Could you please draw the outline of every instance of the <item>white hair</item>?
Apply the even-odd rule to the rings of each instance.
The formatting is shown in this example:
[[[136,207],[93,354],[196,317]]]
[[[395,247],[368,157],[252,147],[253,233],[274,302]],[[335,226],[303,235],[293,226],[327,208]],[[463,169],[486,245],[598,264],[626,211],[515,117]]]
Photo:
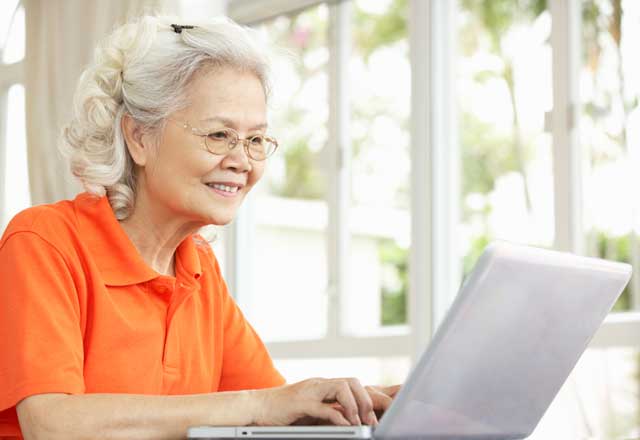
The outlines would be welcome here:
[[[266,96],[269,90],[267,57],[250,30],[224,17],[200,22],[184,23],[177,17],[145,16],[115,29],[96,50],[93,63],[82,73],[74,97],[74,115],[70,123],[64,128],[59,147],[69,160],[72,173],[80,180],[87,191],[99,196],[107,195],[116,217],[121,220],[130,216],[135,203],[136,183],[135,167],[124,140],[121,128],[121,120],[125,112],[151,133],[158,133],[169,115],[187,106],[187,89],[195,74],[202,69],[230,67],[255,74],[261,82]],[[175,31],[171,24],[195,26]]]

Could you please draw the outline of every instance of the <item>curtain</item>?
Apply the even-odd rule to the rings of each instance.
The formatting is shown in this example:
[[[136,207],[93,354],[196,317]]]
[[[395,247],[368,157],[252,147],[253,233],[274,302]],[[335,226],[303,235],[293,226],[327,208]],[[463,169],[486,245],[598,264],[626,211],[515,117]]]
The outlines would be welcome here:
[[[166,0],[24,0],[26,18],[25,101],[28,165],[32,204],[50,203],[65,198],[72,198],[83,189],[71,174],[66,163],[57,151],[57,141],[61,128],[71,118],[73,94],[80,74],[92,58],[95,45],[117,25],[123,23],[128,19],[145,13],[166,12]]]

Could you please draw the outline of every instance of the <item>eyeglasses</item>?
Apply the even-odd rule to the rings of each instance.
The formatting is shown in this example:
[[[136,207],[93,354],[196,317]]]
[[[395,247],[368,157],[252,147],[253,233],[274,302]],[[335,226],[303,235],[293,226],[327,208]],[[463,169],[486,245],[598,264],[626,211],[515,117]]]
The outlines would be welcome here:
[[[223,155],[227,154],[239,144],[242,144],[248,156],[252,159],[257,161],[261,161],[265,160],[275,152],[278,147],[278,143],[276,139],[263,135],[256,135],[242,139],[236,131],[230,128],[224,128],[213,131],[205,131],[192,127],[188,122],[182,122],[171,119],[169,120],[180,125],[195,135],[204,138],[205,147],[211,153],[217,155]]]

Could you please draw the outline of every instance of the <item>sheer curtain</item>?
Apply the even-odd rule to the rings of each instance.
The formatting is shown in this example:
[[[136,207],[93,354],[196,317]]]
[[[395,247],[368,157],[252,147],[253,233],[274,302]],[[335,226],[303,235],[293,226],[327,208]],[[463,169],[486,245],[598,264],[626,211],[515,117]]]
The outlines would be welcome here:
[[[128,18],[146,13],[167,12],[168,0],[120,0],[98,1],[74,0],[25,0],[26,24],[26,41],[25,75],[27,147],[32,204],[48,203],[65,198],[72,198],[82,189],[72,176],[57,149],[57,139],[62,126],[68,121],[71,115],[73,93],[78,79],[83,69],[91,59],[96,43],[113,29],[115,25],[122,23]]]

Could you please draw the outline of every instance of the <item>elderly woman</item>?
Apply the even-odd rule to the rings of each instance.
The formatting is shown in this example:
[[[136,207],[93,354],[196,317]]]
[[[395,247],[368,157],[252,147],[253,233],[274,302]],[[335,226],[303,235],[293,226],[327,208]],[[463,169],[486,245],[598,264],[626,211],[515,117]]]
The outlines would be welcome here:
[[[27,209],[13,218],[0,243],[0,437],[49,438],[182,438],[190,425],[283,425],[307,421],[340,424],[377,424],[375,411],[387,408],[397,388],[364,387],[355,379],[312,379],[289,385],[275,369],[265,347],[230,296],[211,248],[196,232],[205,225],[230,223],[245,197],[263,175],[267,158],[276,150],[277,142],[267,134],[267,63],[247,30],[225,19],[187,26],[165,18],[145,17],[116,29],[97,52],[94,63],[82,75],[75,97],[75,116],[64,132],[62,144],[69,155],[72,170],[88,191],[71,200]]]

